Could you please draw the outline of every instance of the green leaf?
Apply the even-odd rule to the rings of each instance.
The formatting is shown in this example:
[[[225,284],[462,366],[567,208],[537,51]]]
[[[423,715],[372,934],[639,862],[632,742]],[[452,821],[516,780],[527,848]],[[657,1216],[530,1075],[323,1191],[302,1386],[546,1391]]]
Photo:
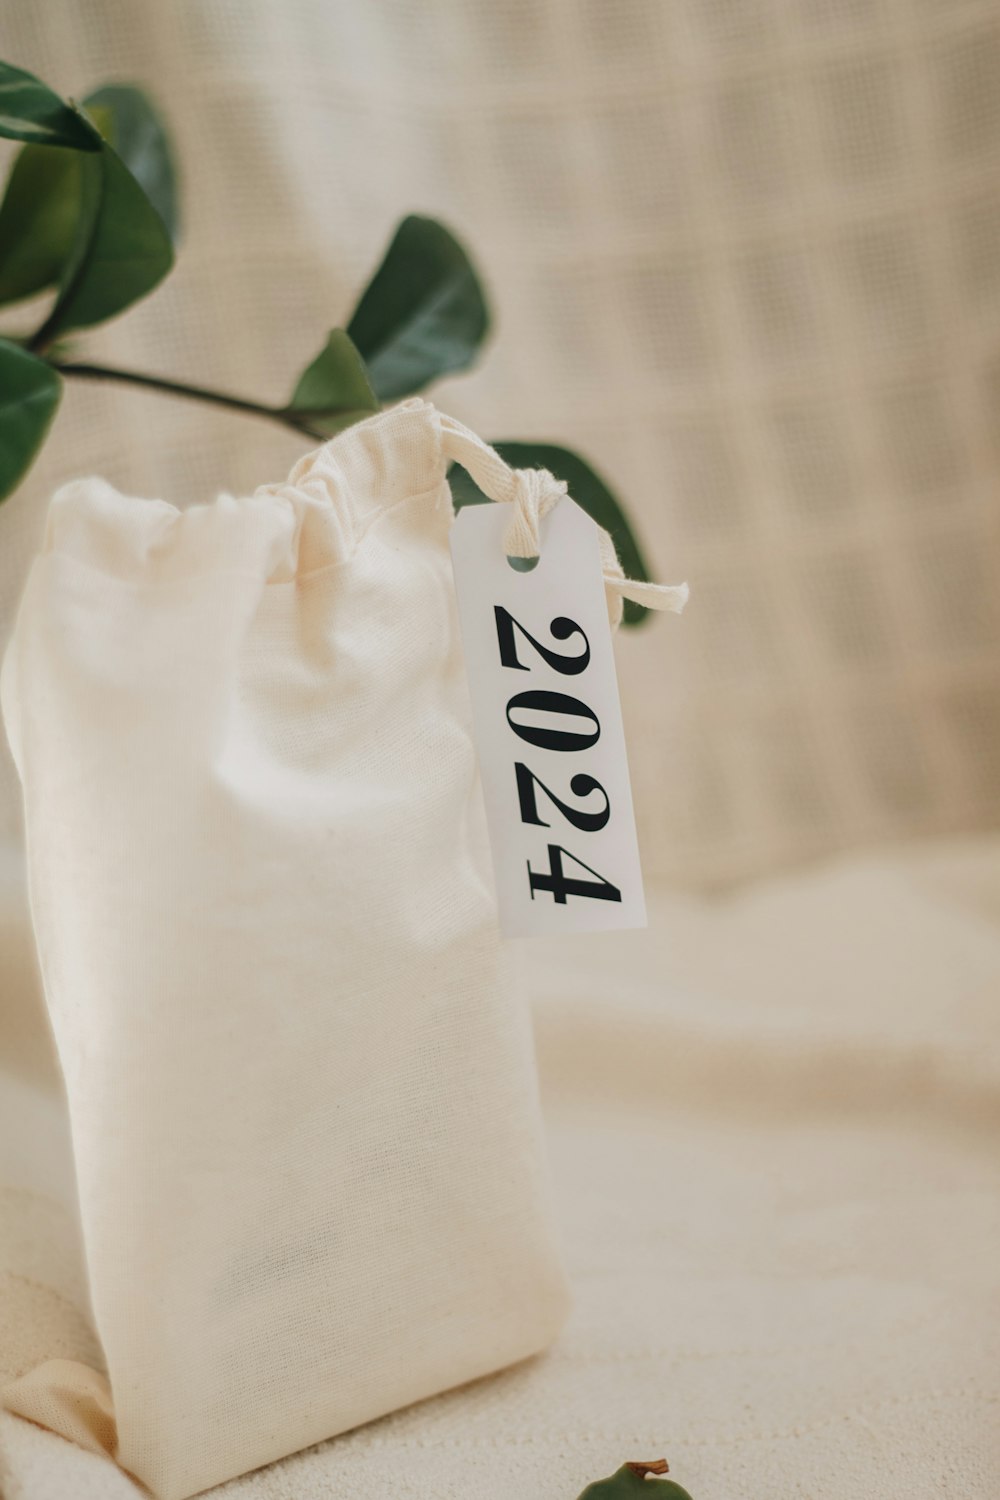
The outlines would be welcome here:
[[[100,146],[100,137],[93,125],[79,112],[33,75],[8,63],[0,62],[0,136],[44,145],[68,147],[87,152],[96,152]]]
[[[410,216],[402,221],[380,265],[356,307],[347,329],[367,365],[373,388],[384,402],[414,393],[435,378],[467,367],[474,359],[489,327],[489,312],[477,274],[463,247],[443,225],[429,218]]]
[[[15,159],[0,212],[0,305],[36,294],[58,281],[74,244],[74,236],[82,205],[82,165],[78,154],[27,144]],[[146,96],[131,86],[109,85],[94,92],[84,101],[93,123],[136,179],[174,240],[177,228],[176,189],[169,145],[163,126]]]
[[[41,445],[60,399],[62,382],[56,371],[43,361],[6,339],[0,339],[0,500],[10,494],[28,468]]]
[[[553,444],[502,440],[492,444],[507,463],[516,468],[546,468],[557,478],[565,481],[571,498],[611,535],[626,576],[637,581],[648,581],[649,575],[640,545],[623,510],[603,479],[582,457],[565,448]],[[453,465],[448,476],[456,511],[467,504],[490,503],[487,498],[464,469]],[[631,626],[639,624],[649,612],[643,607],[627,599],[624,603],[623,624]]]
[[[136,86],[110,83],[91,93],[82,102],[86,108],[95,112],[102,135],[112,146],[138,183],[163,222],[172,241],[176,243],[178,232],[178,213],[176,177],[169,137],[161,118],[147,95]]]
[[[105,321],[150,292],[164,277],[173,265],[173,251],[165,225],[141,187],[109,144],[103,141],[100,153],[81,158],[82,178],[82,204],[71,254],[64,265],[56,305],[37,338],[43,345],[59,334]]]
[[[307,421],[311,427],[330,436],[379,410],[379,401],[369,381],[363,361],[349,335],[343,329],[333,329],[320,353],[300,376],[287,410]]]
[[[0,210],[0,305],[36,294],[57,281],[73,243],[74,232],[81,205],[81,159],[76,153],[28,144],[16,155]]]

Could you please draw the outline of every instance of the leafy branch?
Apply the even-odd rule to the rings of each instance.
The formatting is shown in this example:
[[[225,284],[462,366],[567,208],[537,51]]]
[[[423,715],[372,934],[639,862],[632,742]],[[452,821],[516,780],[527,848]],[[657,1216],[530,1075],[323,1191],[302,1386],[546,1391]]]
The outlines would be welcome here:
[[[167,130],[147,95],[131,85],[108,84],[76,103],[63,99],[32,74],[0,61],[0,135],[23,143],[12,164],[0,208],[0,306],[49,293],[48,311],[33,332],[0,338],[0,501],[18,485],[45,441],[67,379],[109,381],[202,402],[277,422],[312,439],[324,440],[392,403],[474,363],[490,329],[489,309],[480,280],[467,251],[444,225],[427,217],[409,216],[402,221],[345,326],[331,329],[321,350],[302,372],[286,404],[277,406],[157,375],[94,364],[71,353],[66,337],[111,319],[157,288],[173,266],[179,223],[175,168]],[[508,461],[523,467],[545,467],[565,481],[577,502],[612,534],[627,575],[640,580],[649,577],[635,534],[606,483],[581,456],[553,444],[509,441],[496,445]],[[449,476],[456,507],[486,500],[466,472],[454,466]],[[626,601],[624,623],[636,624],[647,611]]]
[[[167,394],[217,405],[233,410],[270,419],[310,436],[323,438],[324,434],[308,425],[308,413],[293,414],[288,407],[274,407],[216,390],[156,376],[109,366],[49,359],[47,363],[63,377],[119,383],[142,387]]]

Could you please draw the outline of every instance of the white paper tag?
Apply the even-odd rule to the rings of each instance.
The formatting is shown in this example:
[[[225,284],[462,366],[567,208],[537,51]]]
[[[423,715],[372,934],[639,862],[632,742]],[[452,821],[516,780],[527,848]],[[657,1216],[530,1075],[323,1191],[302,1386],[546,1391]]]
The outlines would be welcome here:
[[[463,507],[451,529],[451,547],[460,619],[498,897],[501,932],[508,937],[645,927],[646,914],[597,527],[567,496],[542,520],[539,563],[530,571],[515,570],[507,560],[503,541],[511,516],[501,502]]]

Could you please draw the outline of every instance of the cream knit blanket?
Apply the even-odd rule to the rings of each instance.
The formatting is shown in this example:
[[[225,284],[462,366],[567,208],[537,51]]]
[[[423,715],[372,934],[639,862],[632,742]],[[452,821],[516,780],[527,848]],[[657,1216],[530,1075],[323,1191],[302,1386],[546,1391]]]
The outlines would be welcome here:
[[[233,1500],[336,1500],[572,1500],[583,1485],[629,1458],[668,1454],[673,1472],[698,1500],[791,1500],[846,1496],[910,1500],[945,1492],[965,1500],[993,1500],[1000,1491],[999,1414],[1000,1172],[996,1142],[1000,1111],[1000,844],[969,843],[896,857],[862,858],[756,888],[722,905],[654,893],[650,933],[524,949],[534,992],[556,1194],[577,1306],[567,1330],[551,1354],[391,1417],[230,1484]],[[74,1243],[70,1164],[51,1064],[33,997],[15,870],[4,903],[0,1117],[0,1380],[46,1358],[95,1359]],[[5,1500],[133,1500],[139,1489],[110,1463],[8,1413],[0,1413],[0,1492]]]

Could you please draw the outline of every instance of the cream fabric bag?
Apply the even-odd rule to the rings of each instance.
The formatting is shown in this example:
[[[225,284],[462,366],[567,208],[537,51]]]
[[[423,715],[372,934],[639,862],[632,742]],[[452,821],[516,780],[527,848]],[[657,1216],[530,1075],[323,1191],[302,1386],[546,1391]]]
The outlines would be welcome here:
[[[568,1302],[549,1220],[529,1016],[509,981],[488,881],[448,550],[447,449],[462,445],[457,426],[417,399],[353,428],[299,463],[286,483],[187,509],[125,497],[97,478],[70,484],[56,495],[4,666],[3,707],[23,785],[32,912],[50,1015],[66,1080],[94,1322],[106,1357],[108,1382],[60,1361],[30,1374],[5,1392],[6,1405],[82,1441],[105,1447],[164,1500],[174,1500],[544,1348],[562,1325]]]

